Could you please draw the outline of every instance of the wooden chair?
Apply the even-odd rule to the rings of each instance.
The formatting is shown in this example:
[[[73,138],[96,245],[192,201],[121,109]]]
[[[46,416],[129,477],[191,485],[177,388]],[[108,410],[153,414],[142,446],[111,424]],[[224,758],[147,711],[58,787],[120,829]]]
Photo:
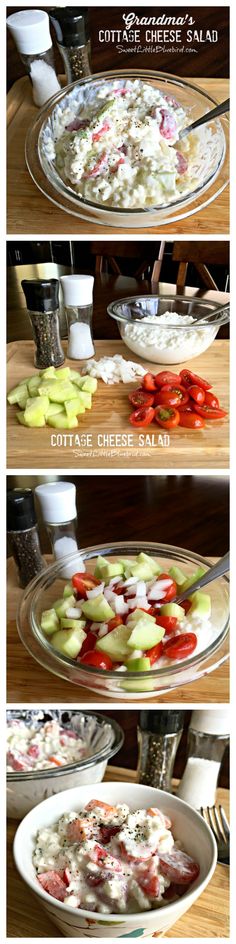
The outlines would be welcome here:
[[[187,242],[185,241],[175,242],[173,247],[172,260],[179,263],[178,271],[176,280],[177,290],[181,295],[185,287],[189,263],[192,263],[200,276],[206,289],[218,290],[218,287],[213,277],[209,271],[208,265],[212,265],[229,267],[229,243],[226,241],[203,241],[197,242],[192,240]]]
[[[95,256],[95,273],[100,274],[106,272],[110,269],[114,274],[120,275],[125,274],[122,270],[121,261],[128,258],[134,260],[137,264],[135,271],[132,271],[132,276],[137,279],[147,276],[151,283],[155,283],[159,282],[165,247],[165,241],[144,243],[140,241],[114,242],[107,242],[92,242],[89,247],[91,255]]]

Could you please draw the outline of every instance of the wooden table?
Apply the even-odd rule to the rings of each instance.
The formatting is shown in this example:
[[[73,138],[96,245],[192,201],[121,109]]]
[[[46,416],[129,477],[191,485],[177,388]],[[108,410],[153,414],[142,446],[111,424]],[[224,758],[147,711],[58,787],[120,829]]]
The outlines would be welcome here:
[[[227,866],[217,864],[215,872],[211,881],[204,892],[187,913],[179,919],[173,927],[165,934],[166,938],[218,938],[224,938],[229,936],[229,870]],[[14,820],[9,820],[7,833],[8,855],[8,924],[7,931],[8,937],[58,938],[63,936],[40,907],[36,899],[31,896],[29,891],[17,872],[14,864],[12,852],[12,844],[18,823]],[[107,781],[136,782],[136,771],[108,766],[104,779]],[[217,802],[223,805],[227,815],[229,815],[229,792],[221,787],[217,792]]]
[[[72,684],[53,675],[35,661],[22,644],[16,626],[16,614],[23,592],[17,585],[17,577],[15,565],[12,559],[8,559],[7,584],[8,641],[7,645],[8,661],[7,702],[15,704],[19,702],[32,704],[51,703],[86,705],[98,703],[106,706],[112,702],[116,705],[122,705],[121,701],[113,696],[108,699],[82,687]],[[196,681],[177,689],[172,693],[167,694],[148,699],[148,704],[165,703],[169,704],[173,700],[181,704],[206,702],[213,703],[223,703],[229,701],[229,669],[228,662],[224,662],[216,671]],[[134,703],[140,703],[140,696],[133,699]]]
[[[159,427],[135,430],[129,423],[130,408],[127,394],[139,384],[119,384],[110,386],[99,380],[97,391],[93,398],[92,410],[79,417],[79,426],[76,430],[65,431],[66,437],[60,432],[47,426],[40,429],[28,429],[18,424],[16,417],[17,406],[8,406],[7,413],[8,443],[7,464],[9,469],[20,468],[102,468],[108,465],[114,468],[169,468],[229,468],[229,431],[227,418],[207,424],[204,430],[198,432],[179,428],[168,434]],[[194,361],[193,369],[202,376],[206,376],[211,381],[223,407],[228,411],[228,380],[229,370],[228,361],[229,345],[227,340],[216,340],[207,351]],[[23,378],[35,373],[34,362],[34,344],[30,341],[8,343],[8,390],[18,384]],[[96,341],[96,356],[121,354],[127,359],[134,356],[121,341]],[[78,369],[78,362],[68,361],[70,367]],[[147,371],[154,368],[147,360],[145,364]],[[163,365],[155,365],[155,373],[162,369]],[[141,359],[135,356],[136,361],[141,364]],[[189,366],[187,362],[177,367]]]
[[[7,233],[18,235],[24,233],[51,234],[68,234],[72,237],[76,234],[101,234],[103,228],[98,224],[87,222],[63,211],[48,200],[38,189],[30,176],[25,163],[24,149],[26,134],[38,111],[32,101],[30,81],[27,77],[23,77],[14,84],[8,94],[8,107],[7,111],[8,127],[8,214]],[[215,233],[220,234],[229,234],[229,195],[227,187],[211,205],[195,214],[161,228],[162,232],[167,228],[168,234],[191,234],[198,235]],[[205,78],[194,79],[193,83],[219,102],[225,100],[228,96],[229,83],[227,79]],[[160,226],[151,228],[127,230],[127,238],[135,233],[148,234],[159,233]],[[105,229],[106,234],[123,234],[122,228],[115,228],[108,226]]]

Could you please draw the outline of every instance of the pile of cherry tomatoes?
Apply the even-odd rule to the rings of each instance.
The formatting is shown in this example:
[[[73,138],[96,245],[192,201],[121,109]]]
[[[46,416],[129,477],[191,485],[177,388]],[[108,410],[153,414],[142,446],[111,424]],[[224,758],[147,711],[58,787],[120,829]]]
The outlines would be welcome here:
[[[226,411],[221,408],[217,396],[211,390],[211,384],[197,375],[186,369],[182,369],[179,375],[165,370],[155,375],[150,372],[144,375],[141,386],[129,394],[129,400],[135,408],[129,418],[132,425],[136,427],[148,427],[154,420],[161,428],[170,429],[179,426],[192,429],[201,429],[205,427],[205,420],[217,420],[227,416]]]

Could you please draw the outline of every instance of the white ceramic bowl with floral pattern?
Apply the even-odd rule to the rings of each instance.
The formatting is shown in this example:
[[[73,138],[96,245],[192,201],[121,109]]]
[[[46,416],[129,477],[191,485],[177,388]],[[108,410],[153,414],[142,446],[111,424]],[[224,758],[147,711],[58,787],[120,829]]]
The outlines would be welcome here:
[[[66,937],[92,937],[111,938],[156,936],[163,936],[192,905],[205,889],[213,874],[217,859],[217,850],[213,835],[201,816],[187,804],[172,795],[141,784],[108,782],[63,791],[46,800],[31,810],[18,827],[14,842],[14,856],[17,869],[28,887],[26,894],[30,890],[47,913],[49,917]],[[76,910],[50,897],[42,888],[37,881],[32,860],[36,834],[40,828],[53,824],[67,811],[81,809],[93,797],[112,804],[127,803],[132,810],[156,806],[171,818],[173,836],[182,842],[185,851],[198,861],[200,868],[199,876],[188,891],[178,901],[150,911],[134,914],[116,914],[102,915],[80,909]],[[33,909],[33,902],[29,897],[28,908]]]

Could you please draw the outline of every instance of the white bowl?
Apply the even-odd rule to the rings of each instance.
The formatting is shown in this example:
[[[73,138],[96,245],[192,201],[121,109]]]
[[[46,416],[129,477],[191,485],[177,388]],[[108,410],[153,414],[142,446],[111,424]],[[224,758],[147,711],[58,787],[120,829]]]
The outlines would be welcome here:
[[[161,937],[189,909],[206,887],[213,874],[217,859],[217,849],[213,834],[200,815],[188,805],[173,795],[143,785],[130,783],[112,783],[108,782],[72,789],[58,794],[42,802],[27,815],[18,828],[14,842],[14,858],[19,873],[44,909],[65,937],[129,937],[148,936],[156,933]],[[116,914],[103,915],[81,909],[76,910],[50,897],[37,882],[32,858],[37,830],[54,823],[67,811],[79,809],[94,797],[113,804],[127,803],[132,810],[157,806],[172,819],[174,836],[182,842],[185,851],[198,861],[200,868],[200,874],[187,893],[176,902],[151,911],[135,914]],[[33,904],[29,901],[30,909]]]
[[[79,761],[59,767],[37,770],[7,772],[7,816],[21,820],[36,804],[60,791],[90,783],[97,783],[103,780],[108,760],[116,754],[122,746],[124,739],[123,732],[117,722],[99,713],[54,709],[46,711],[39,709],[29,709],[25,711],[7,711],[7,719],[18,717],[30,724],[37,722],[41,724],[52,718],[58,721],[63,726],[72,728],[78,735],[84,737],[88,750],[88,755]]]

